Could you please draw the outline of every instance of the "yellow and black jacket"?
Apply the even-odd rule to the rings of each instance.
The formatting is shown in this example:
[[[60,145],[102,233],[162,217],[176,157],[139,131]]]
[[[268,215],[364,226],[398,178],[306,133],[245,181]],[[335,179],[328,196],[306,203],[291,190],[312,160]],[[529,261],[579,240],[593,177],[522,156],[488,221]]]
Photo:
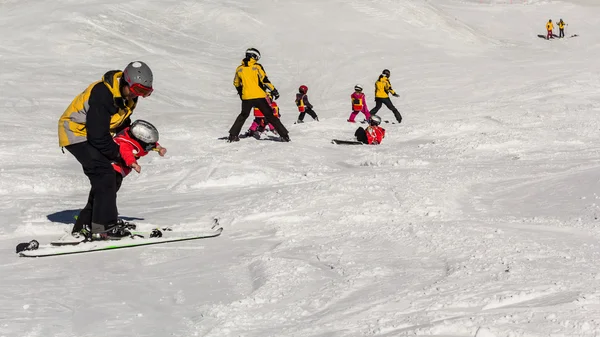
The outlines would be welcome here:
[[[389,98],[388,92],[394,95],[396,94],[394,90],[393,90],[388,78],[382,75],[380,75],[378,80],[376,81],[375,86],[375,97],[378,98]]]
[[[118,147],[112,138],[114,134],[126,127],[131,123],[130,117],[137,103],[137,98],[132,100],[121,97],[120,85],[121,71],[115,70],[106,73],[101,80],[93,83],[74,99],[59,120],[58,126],[59,146],[63,147],[87,141],[91,145],[96,148],[108,158],[113,159],[118,158]]]
[[[559,29],[564,29],[565,25],[566,24],[562,21],[559,21],[558,25]]]
[[[547,32],[548,31],[552,31],[554,27],[553,23],[549,21],[546,25]]]
[[[233,84],[236,88],[242,100],[247,100],[261,98],[265,98],[267,95],[265,89],[269,88],[272,92],[275,88],[268,78],[262,66],[253,59],[244,59],[241,64],[236,70]]]

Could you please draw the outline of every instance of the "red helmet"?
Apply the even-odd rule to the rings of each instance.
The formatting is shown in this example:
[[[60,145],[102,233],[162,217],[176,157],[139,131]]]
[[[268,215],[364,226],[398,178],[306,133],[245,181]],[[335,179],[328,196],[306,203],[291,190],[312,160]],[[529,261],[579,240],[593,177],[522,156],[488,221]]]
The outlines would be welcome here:
[[[309,88],[305,85],[301,85],[299,88],[299,92],[305,94],[307,93],[308,89]]]

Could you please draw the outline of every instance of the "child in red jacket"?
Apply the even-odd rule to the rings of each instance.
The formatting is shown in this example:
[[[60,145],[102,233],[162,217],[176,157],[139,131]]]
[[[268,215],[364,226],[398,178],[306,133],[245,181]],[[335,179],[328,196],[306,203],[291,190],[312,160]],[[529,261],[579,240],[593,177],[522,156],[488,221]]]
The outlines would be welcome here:
[[[153,125],[146,121],[142,120],[137,120],[130,125],[132,126],[126,128],[117,134],[113,139],[118,144],[121,157],[120,162],[113,162],[112,165],[115,171],[115,175],[117,191],[120,189],[123,178],[133,170],[139,173],[141,172],[141,167],[136,160],[146,155],[151,151],[156,151],[161,156],[166,155],[167,149],[159,145],[158,141],[159,135],[158,131]],[[90,194],[86,205],[79,214],[72,230],[72,234],[77,236],[85,226],[91,224],[93,204],[93,196]]]
[[[259,110],[261,109],[254,107],[254,116],[255,118],[245,136],[249,137],[252,136],[259,138],[261,133],[265,131],[268,126],[270,131],[276,133],[275,129],[273,125],[269,123],[267,124],[264,114]],[[280,118],[279,108],[276,102],[274,101],[271,93],[267,91],[267,97],[271,107],[273,110],[273,114],[276,118]]]
[[[372,114],[369,122],[370,124],[365,130],[361,127],[356,130],[355,135],[357,140],[365,144],[376,145],[380,144],[385,136],[385,129],[379,126],[381,122],[381,117]]]

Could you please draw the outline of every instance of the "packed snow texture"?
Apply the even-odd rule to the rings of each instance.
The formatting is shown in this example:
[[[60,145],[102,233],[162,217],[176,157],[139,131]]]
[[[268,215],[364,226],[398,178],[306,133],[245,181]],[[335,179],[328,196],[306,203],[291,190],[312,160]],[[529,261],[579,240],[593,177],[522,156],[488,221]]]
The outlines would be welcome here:
[[[501,0],[343,0],[70,1],[0,0],[0,314],[0,336],[211,336],[421,336],[600,336],[600,160],[599,41],[600,8],[595,1]],[[76,160],[58,147],[57,120],[73,98],[108,70],[121,69],[132,60],[145,60],[153,68],[155,93],[139,102],[134,117],[156,124],[168,153],[163,159],[153,153],[141,159],[142,173],[127,176],[118,197],[120,215],[148,228],[169,225],[187,230],[204,229],[216,215],[226,229],[218,239],[55,258],[27,259],[14,255],[15,244],[35,238],[45,243],[69,232],[73,216],[87,199],[89,183]],[[282,96],[278,101],[292,143],[277,142],[273,134],[229,144],[223,140],[241,108],[232,82],[234,71],[249,46],[261,50],[263,66]],[[388,133],[380,146],[342,146],[329,143],[332,138],[351,139],[358,125],[347,123],[354,84],[365,86],[369,108],[373,108],[373,84],[384,67],[391,70],[391,82],[402,97],[392,99],[404,117],[402,125],[383,124]],[[298,124],[294,96],[299,85],[305,84],[321,121]],[[543,40],[547,19],[567,21],[566,39]],[[378,113],[386,121],[394,117],[385,107]]]

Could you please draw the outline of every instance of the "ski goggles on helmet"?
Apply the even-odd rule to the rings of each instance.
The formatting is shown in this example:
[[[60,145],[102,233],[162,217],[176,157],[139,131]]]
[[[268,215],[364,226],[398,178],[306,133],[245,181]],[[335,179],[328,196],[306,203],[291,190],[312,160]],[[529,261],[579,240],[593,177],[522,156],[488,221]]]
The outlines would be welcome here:
[[[148,152],[152,151],[156,149],[156,143],[144,143],[146,142],[139,141],[139,143],[146,152]]]
[[[129,88],[131,92],[137,96],[146,97],[150,96],[153,91],[153,88],[145,86],[139,83],[135,83],[131,85],[130,84]]]

